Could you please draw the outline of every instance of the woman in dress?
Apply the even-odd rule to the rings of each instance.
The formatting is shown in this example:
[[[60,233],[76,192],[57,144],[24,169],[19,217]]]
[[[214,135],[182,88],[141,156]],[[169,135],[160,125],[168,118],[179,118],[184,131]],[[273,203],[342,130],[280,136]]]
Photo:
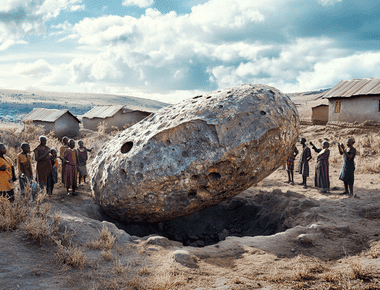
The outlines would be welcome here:
[[[344,182],[345,190],[342,194],[349,194],[350,197],[353,197],[358,198],[357,194],[354,195],[353,189],[355,165],[354,160],[356,153],[356,149],[352,146],[355,142],[354,138],[349,138],[346,143],[348,148],[346,150],[342,143],[338,143],[338,147],[340,155],[343,155],[343,164],[341,172],[339,178],[341,180]]]
[[[315,186],[320,189],[320,191],[324,193],[329,192],[330,185],[329,174],[329,154],[330,156],[329,143],[326,141],[322,142],[322,149],[317,149],[311,141],[309,145],[312,145],[312,149],[319,154],[317,156],[317,161],[315,169]]]
[[[34,149],[35,159],[37,161],[36,172],[36,179],[40,186],[42,188],[46,187],[46,192],[49,194],[51,191],[51,187],[50,189],[51,183],[51,175],[52,167],[50,159],[50,148],[46,146],[47,142],[47,138],[44,136],[40,136],[39,139],[40,143],[38,147]]]

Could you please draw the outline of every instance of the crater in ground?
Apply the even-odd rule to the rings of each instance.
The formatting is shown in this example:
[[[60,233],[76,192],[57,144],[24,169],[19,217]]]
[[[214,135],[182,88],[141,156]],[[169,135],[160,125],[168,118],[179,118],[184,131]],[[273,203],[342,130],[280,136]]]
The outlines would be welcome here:
[[[215,244],[229,236],[235,236],[239,237],[248,236],[271,235],[284,231],[293,226],[292,222],[296,216],[301,214],[308,208],[318,206],[315,202],[297,193],[288,191],[284,193],[280,190],[276,189],[271,192],[250,189],[231,199],[216,205],[204,209],[193,214],[168,221],[157,223],[121,223],[108,217],[107,220],[112,222],[121,229],[132,235],[142,237],[154,234],[166,237],[171,240],[178,241],[187,246],[200,247]]]

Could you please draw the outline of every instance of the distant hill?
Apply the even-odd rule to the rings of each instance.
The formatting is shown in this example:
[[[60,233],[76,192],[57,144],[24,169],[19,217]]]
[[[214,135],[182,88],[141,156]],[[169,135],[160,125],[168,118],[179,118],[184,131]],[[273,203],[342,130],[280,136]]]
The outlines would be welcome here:
[[[20,117],[30,112],[35,108],[69,109],[74,115],[82,115],[96,105],[123,105],[130,109],[137,110],[150,111],[154,112],[170,104],[153,100],[129,96],[125,96],[108,94],[84,93],[51,92],[41,91],[34,91],[14,90],[0,89],[0,121],[18,121]]]
[[[327,100],[321,98],[331,89],[320,89],[322,90],[315,91],[311,91],[295,93],[287,93],[291,100],[295,103],[301,119],[311,119],[312,109],[312,107],[316,106],[320,104],[327,104]]]

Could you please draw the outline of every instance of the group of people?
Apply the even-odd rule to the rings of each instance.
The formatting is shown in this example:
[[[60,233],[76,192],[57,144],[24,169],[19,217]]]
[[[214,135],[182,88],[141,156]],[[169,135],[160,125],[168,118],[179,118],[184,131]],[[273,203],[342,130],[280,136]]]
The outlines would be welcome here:
[[[347,148],[341,143],[338,144],[339,153],[343,156],[343,165],[339,177],[344,183],[345,191],[340,194],[347,194],[352,197],[358,197],[353,191],[355,166],[354,159],[356,154],[356,150],[353,146],[355,141],[352,137],[346,141]],[[317,161],[315,169],[315,187],[319,188],[321,192],[328,193],[330,189],[329,168],[330,145],[326,140],[322,144],[322,148],[318,148],[310,141],[312,148],[317,154]],[[302,182],[298,185],[302,185],[307,189],[307,179],[309,176],[309,162],[312,158],[310,147],[307,146],[305,138],[301,138],[300,143],[302,146],[302,152],[300,157],[298,171],[302,176]],[[286,166],[288,174],[288,179],[287,183],[294,185],[294,167],[295,159],[299,152],[295,145],[287,159]]]
[[[6,155],[7,151],[6,146],[0,142],[0,196],[6,196],[12,203],[14,199],[15,180],[19,179],[20,191],[23,196],[27,187],[32,188],[36,187],[36,181],[41,189],[45,188],[48,195],[53,195],[54,184],[58,183],[58,177],[59,159],[61,162],[61,181],[67,190],[67,194],[76,195],[78,176],[79,174],[79,183],[86,182],[87,170],[86,165],[88,158],[88,153],[93,149],[86,149],[82,140],[78,140],[78,149],[75,148],[75,141],[66,137],[61,138],[63,145],[59,148],[59,157],[56,149],[50,149],[47,145],[47,138],[44,136],[39,136],[39,145],[33,150],[36,163],[36,177],[34,182],[33,176],[32,161],[30,146],[27,142],[21,145],[21,151],[17,156],[16,161],[18,173],[18,178],[16,175],[15,168],[11,159]],[[32,194],[32,199],[35,197]]]

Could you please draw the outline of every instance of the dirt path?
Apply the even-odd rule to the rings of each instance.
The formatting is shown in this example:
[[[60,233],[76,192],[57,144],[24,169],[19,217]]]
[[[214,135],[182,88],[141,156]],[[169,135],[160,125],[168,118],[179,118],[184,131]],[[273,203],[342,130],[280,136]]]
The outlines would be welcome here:
[[[224,241],[205,247],[185,247],[161,237],[134,237],[117,228],[99,209],[90,196],[90,188],[88,184],[78,187],[78,196],[68,196],[61,184],[57,186],[53,195],[46,201],[52,205],[52,212],[61,211],[61,232],[67,231],[73,245],[84,254],[86,261],[83,270],[61,263],[57,257],[58,247],[50,242],[36,243],[27,238],[21,231],[11,232],[0,232],[0,289],[380,289],[380,190],[378,186],[378,174],[358,172],[355,176],[355,191],[361,198],[357,199],[338,194],[343,191],[343,184],[338,178],[342,162],[336,148],[332,147],[330,161],[331,192],[327,194],[320,193],[313,185],[315,153],[312,162],[308,188],[284,183],[287,178],[286,172],[280,168],[267,178],[235,198],[250,200],[257,206],[268,205],[267,216],[283,215],[284,231],[268,236],[234,237],[232,232]],[[318,128],[303,128],[303,136],[317,145],[324,138],[343,141],[347,137]],[[95,246],[94,241],[99,240],[103,226],[117,239],[110,249]],[[175,256],[178,250],[187,252],[182,260]],[[295,173],[296,184],[302,180],[299,174]],[[358,159],[359,168],[364,159]],[[268,220],[265,225],[272,224]]]

